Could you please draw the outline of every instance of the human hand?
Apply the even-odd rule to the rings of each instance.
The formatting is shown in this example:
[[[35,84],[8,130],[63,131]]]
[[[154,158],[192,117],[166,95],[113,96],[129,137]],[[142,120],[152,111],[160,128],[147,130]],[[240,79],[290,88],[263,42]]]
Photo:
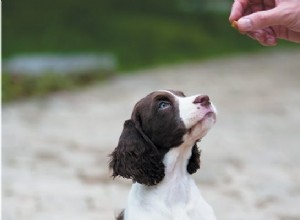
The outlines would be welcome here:
[[[300,43],[300,0],[235,0],[232,6],[231,12],[229,20],[232,24],[236,20],[236,25],[239,31],[246,34],[250,37],[256,40],[263,45],[268,46],[273,46],[277,44],[277,39],[284,39],[292,42],[296,42]]]

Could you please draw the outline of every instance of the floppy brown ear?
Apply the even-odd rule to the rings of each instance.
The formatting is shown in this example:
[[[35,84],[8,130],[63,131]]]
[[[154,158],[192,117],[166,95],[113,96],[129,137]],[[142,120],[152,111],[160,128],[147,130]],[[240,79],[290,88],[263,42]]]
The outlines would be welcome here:
[[[137,128],[132,120],[128,120],[124,122],[124,127],[117,146],[110,156],[111,156],[111,161],[109,165],[113,172],[113,177],[120,176],[125,178],[129,178],[136,182],[147,185],[154,185],[158,183],[163,179],[164,175],[164,165],[162,161],[162,157],[159,152],[155,146],[140,129]]]
[[[187,170],[189,174],[192,174],[196,172],[200,167],[200,159],[201,151],[199,151],[199,150],[196,144],[195,144],[192,149],[192,153],[187,166]]]

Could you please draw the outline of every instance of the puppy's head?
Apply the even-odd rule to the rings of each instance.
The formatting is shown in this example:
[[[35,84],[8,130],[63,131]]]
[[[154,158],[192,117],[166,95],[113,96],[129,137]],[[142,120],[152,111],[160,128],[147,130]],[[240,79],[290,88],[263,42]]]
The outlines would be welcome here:
[[[126,178],[130,178],[139,183],[149,185],[155,185],[163,179],[164,175],[164,170],[163,157],[171,148],[178,147],[184,143],[193,145],[192,154],[187,167],[187,171],[191,174],[197,171],[200,165],[200,154],[195,143],[202,138],[213,125],[216,119],[216,111],[214,107],[211,103],[208,96],[204,95],[198,95],[187,97],[181,92],[177,91],[167,91],[163,90],[151,93],[139,101],[135,106],[130,120],[125,121],[123,131],[120,137],[118,145],[111,155],[112,159],[110,163],[110,168],[112,168],[114,177],[119,175]]]

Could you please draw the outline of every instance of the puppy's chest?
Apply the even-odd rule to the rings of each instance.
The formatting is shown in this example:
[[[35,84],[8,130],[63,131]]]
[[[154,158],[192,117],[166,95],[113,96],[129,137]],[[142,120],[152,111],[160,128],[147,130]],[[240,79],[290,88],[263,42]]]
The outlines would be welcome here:
[[[164,185],[160,194],[160,195],[164,197],[162,198],[168,207],[181,205],[179,206],[184,206],[188,203],[191,198],[191,188],[189,180],[185,178],[181,177],[176,178],[176,176],[174,179],[170,180],[166,183]]]
[[[197,205],[197,199],[196,197],[197,193],[192,191],[196,189],[193,187],[192,180],[187,178],[181,177],[181,179],[177,179],[175,178],[170,181],[166,184],[164,186],[161,192],[160,191],[160,196],[161,200],[167,211],[168,215],[170,215],[170,219],[178,219],[185,220],[190,219],[188,220],[195,219],[191,215],[194,211]]]
[[[149,220],[153,219],[162,220],[215,220],[213,213],[209,205],[205,202],[200,193],[192,178],[183,178],[179,180],[175,178],[167,181],[165,180],[154,187],[146,187],[139,184],[134,184],[131,198],[129,203],[133,206],[128,207],[127,211],[129,211],[130,215],[135,215],[139,217],[131,219],[140,219]],[[142,216],[143,214],[143,218],[139,218]]]
[[[190,148],[174,148],[167,153],[164,159],[164,163],[166,167],[164,180],[160,184],[158,192],[162,199],[168,207],[181,205],[179,206],[183,207],[190,201],[191,197],[191,193],[193,180],[187,172],[187,161],[191,154]]]

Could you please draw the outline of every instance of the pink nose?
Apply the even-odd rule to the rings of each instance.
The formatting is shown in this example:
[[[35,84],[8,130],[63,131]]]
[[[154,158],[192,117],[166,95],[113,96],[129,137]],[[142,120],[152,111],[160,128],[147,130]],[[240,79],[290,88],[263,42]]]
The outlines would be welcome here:
[[[209,106],[211,104],[210,101],[209,97],[206,95],[203,95],[196,97],[193,103],[196,104],[202,104],[200,105],[206,107]]]

